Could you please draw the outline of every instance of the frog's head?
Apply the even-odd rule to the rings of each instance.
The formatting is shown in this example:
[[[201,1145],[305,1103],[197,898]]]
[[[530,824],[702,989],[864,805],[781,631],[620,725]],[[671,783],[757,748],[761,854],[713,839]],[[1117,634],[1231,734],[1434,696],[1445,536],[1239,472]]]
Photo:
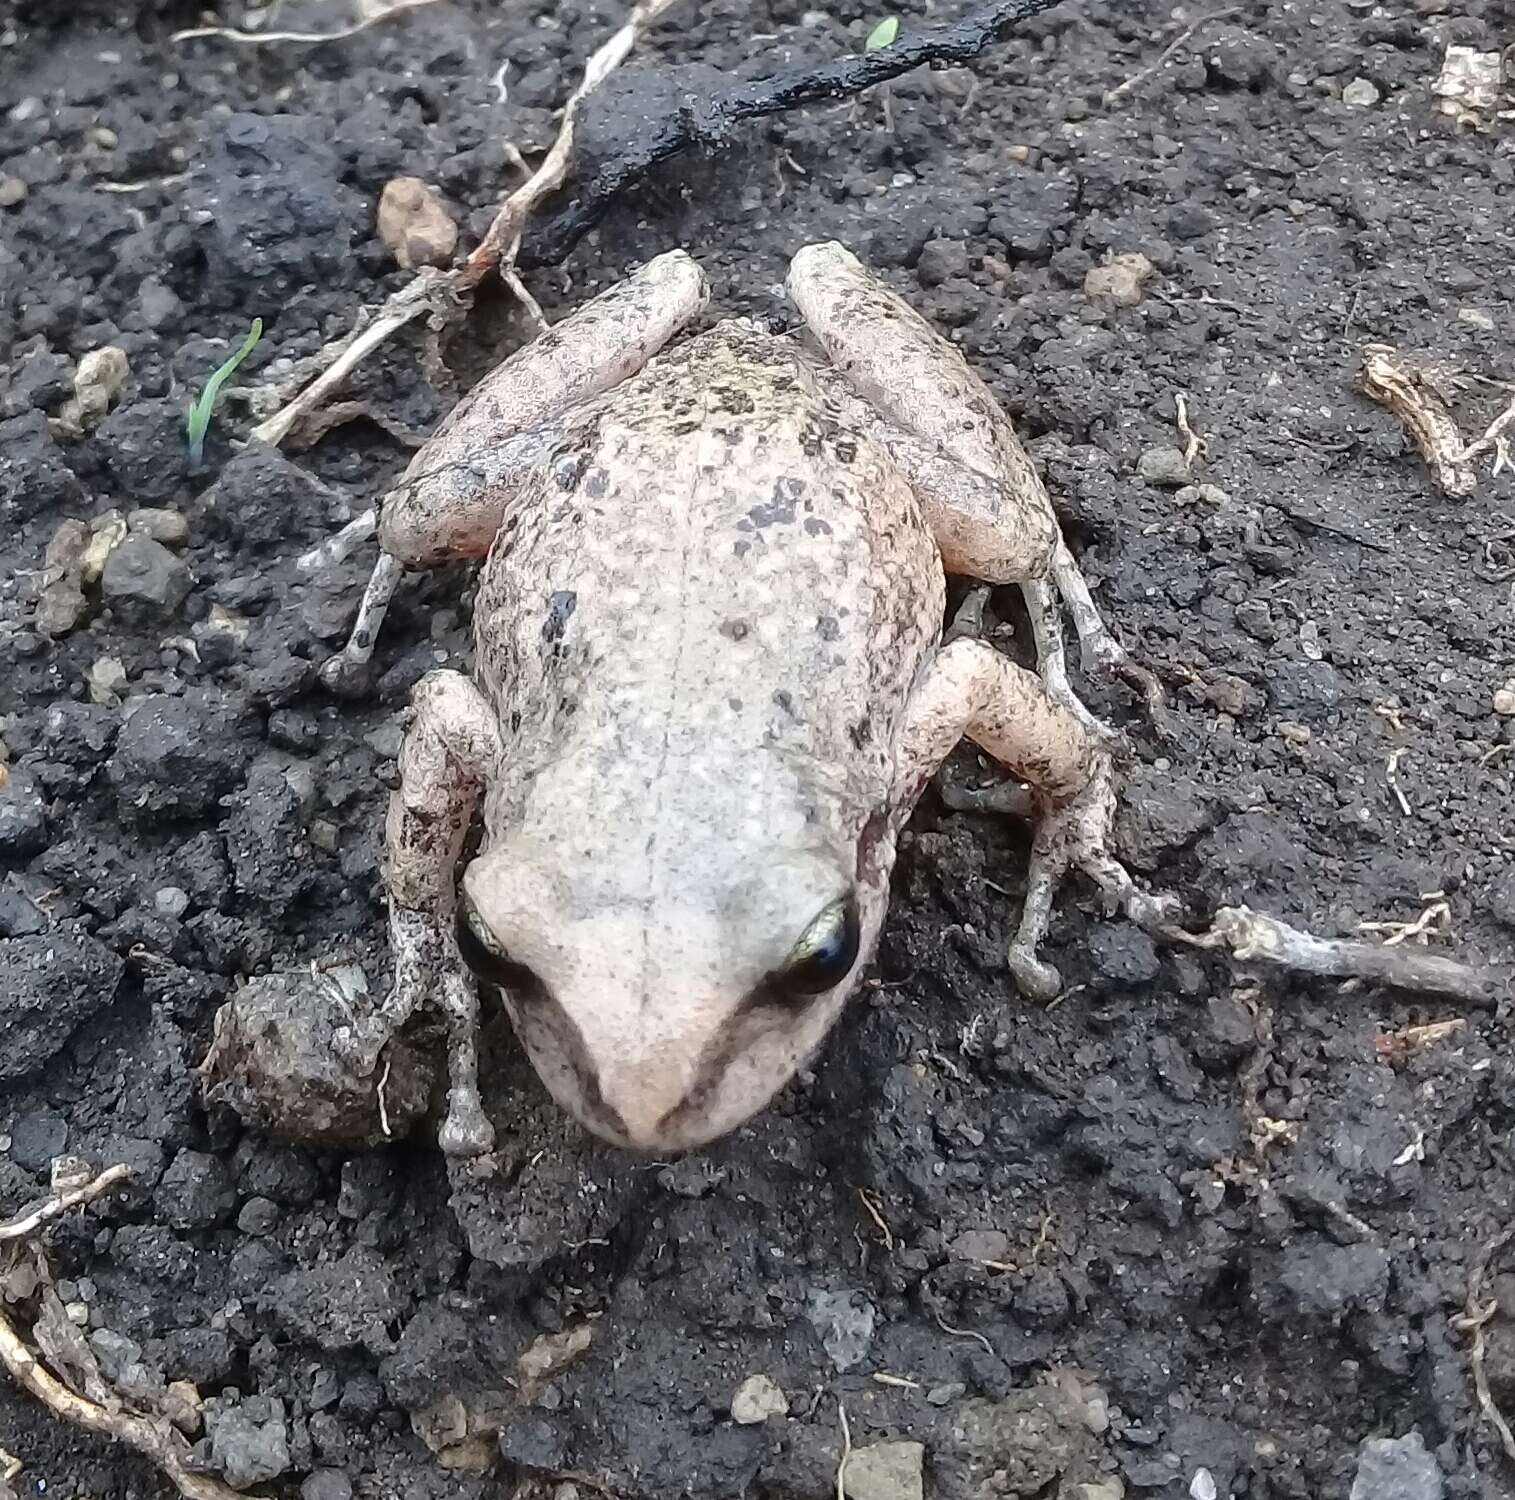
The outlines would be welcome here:
[[[884,915],[884,889],[822,851],[798,850],[726,882],[712,869],[661,891],[610,867],[569,879],[555,860],[528,857],[519,848],[480,855],[464,873],[458,908],[458,943],[464,959],[483,981],[496,985],[539,1075],[558,1103],[599,1136],[623,1147],[657,1154],[686,1150],[714,1141],[761,1110],[818,1047],[859,979]]]

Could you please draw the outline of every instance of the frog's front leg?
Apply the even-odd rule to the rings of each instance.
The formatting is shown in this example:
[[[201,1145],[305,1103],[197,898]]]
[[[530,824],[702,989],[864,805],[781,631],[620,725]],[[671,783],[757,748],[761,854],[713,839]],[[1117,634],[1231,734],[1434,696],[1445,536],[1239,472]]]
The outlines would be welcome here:
[[[1037,950],[1046,930],[1057,885],[1071,869],[1082,869],[1122,909],[1145,926],[1161,923],[1172,909],[1172,902],[1143,893],[1107,849],[1115,802],[1111,763],[1100,734],[1091,731],[1078,711],[1055,698],[1037,675],[1018,666],[981,640],[960,639],[939,649],[908,702],[897,761],[895,806],[907,811],[957,743],[966,736],[997,760],[1030,789],[1039,815],[1021,920],[1006,957],[1019,989],[1030,998],[1049,1001],[1062,987],[1058,971],[1038,958]]]
[[[475,1156],[492,1149],[494,1133],[483,1111],[477,1083],[478,1002],[474,982],[458,952],[454,932],[456,865],[480,792],[496,772],[502,757],[498,731],[487,701],[468,678],[442,669],[422,678],[413,695],[414,714],[399,756],[400,785],[391,798],[386,831],[386,866],[394,976],[392,992],[376,1013],[339,1036],[338,1044],[358,1069],[371,1073],[387,1040],[428,1000],[439,1005],[447,1026],[449,1082],[448,1106],[439,1141],[445,1153]]]
[[[369,662],[383,618],[403,571],[488,554],[510,501],[524,480],[548,458],[558,429],[573,410],[628,379],[700,312],[709,294],[702,270],[684,251],[672,251],[658,257],[512,355],[474,387],[414,457],[396,488],[385,499],[378,517],[361,516],[338,538],[301,558],[302,566],[313,567],[341,554],[353,541],[376,528],[382,549],[347,646],[321,669],[323,678],[333,687],[353,678]]]

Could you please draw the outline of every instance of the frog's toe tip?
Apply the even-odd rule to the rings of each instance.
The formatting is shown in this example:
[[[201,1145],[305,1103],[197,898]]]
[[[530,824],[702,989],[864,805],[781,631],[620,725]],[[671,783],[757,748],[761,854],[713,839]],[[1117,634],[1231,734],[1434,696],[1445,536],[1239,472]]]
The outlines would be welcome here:
[[[356,661],[346,653],[339,653],[325,660],[317,669],[317,680],[329,691],[338,697],[349,698],[360,695],[368,686],[370,674],[368,661]]]
[[[438,1144],[445,1155],[453,1157],[477,1157],[486,1155],[494,1149],[495,1133],[477,1097],[460,1099],[455,1091],[449,1102],[448,1112],[438,1136]]]

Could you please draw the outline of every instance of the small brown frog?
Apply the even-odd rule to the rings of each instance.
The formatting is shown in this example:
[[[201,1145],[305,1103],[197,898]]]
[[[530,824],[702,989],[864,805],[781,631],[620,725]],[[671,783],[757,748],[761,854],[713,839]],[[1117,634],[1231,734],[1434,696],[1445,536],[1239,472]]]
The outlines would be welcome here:
[[[664,1153],[705,1144],[759,1111],[819,1046],[863,972],[884,921],[897,837],[922,789],[964,735],[1013,772],[1040,821],[1025,907],[1008,965],[1023,992],[1045,998],[1060,981],[1036,955],[1058,879],[1076,865],[1127,907],[1147,902],[1104,848],[1114,797],[1105,735],[1066,684],[1055,585],[1070,607],[1088,656],[1121,665],[1062,540],[1046,493],[1004,414],[956,350],[837,244],[814,244],[794,256],[787,287],[822,352],[738,320],[671,344],[708,298],[702,271],[681,251],[663,255],[508,359],[473,390],[417,454],[378,522],[383,555],[349,646],[328,677],[365,661],[400,568],[483,557],[475,611],[476,672],[433,671],[418,686],[386,834],[395,977],[389,1000],[342,1038],[355,1065],[371,1070],[389,1036],[422,1004],[438,1005],[449,1026],[450,1095],[441,1143],[450,1154],[484,1153],[493,1141],[477,1088],[477,980],[495,986],[547,1089],[592,1131],[626,1147]],[[1037,675],[972,637],[941,643],[946,573],[1025,588],[1042,672]],[[459,878],[459,854],[481,798],[483,845]]]

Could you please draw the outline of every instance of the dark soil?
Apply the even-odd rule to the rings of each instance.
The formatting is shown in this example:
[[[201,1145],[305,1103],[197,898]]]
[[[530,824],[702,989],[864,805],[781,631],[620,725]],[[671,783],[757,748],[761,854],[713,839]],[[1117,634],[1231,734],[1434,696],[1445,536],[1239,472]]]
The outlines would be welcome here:
[[[293,559],[380,493],[457,391],[433,388],[403,339],[355,383],[370,415],[291,455],[238,447],[252,420],[233,391],[196,472],[183,448],[183,406],[258,316],[266,333],[237,383],[314,349],[404,279],[374,234],[377,193],[398,173],[434,181],[474,237],[512,176],[502,142],[540,151],[582,59],[621,16],[618,4],[443,2],[322,48],[168,42],[194,6],[41,6],[0,33],[1,179],[0,319],[0,911],[0,1211],[37,1195],[58,1152],[134,1166],[130,1190],[56,1226],[49,1256],[107,1374],[130,1390],[188,1379],[203,1397],[204,1464],[269,1496],[504,1496],[521,1477],[561,1496],[833,1496],[844,1402],[854,1445],[919,1440],[931,1497],[1508,1497],[1515,1475],[1474,1404],[1462,1310],[1471,1262],[1515,1210],[1515,1076],[1507,1003],[1418,1048],[1384,1038],[1458,1012],[1435,1001],[1294,980],[1152,945],[1075,886],[1062,896],[1049,950],[1070,992],[1045,1012],[1016,1000],[1001,963],[1026,861],[1023,829],[921,806],[875,976],[809,1074],[746,1130],[693,1160],[649,1165],[588,1144],[555,1113],[499,1026],[490,1037],[502,1175],[451,1178],[424,1128],[407,1145],[352,1155],[276,1144],[199,1098],[212,1015],[243,975],[342,956],[385,970],[378,848],[408,685],[434,663],[468,656],[466,571],[406,583],[366,697],[335,702],[312,678],[349,623],[370,553],[312,584]],[[723,310],[788,319],[777,291],[789,253],[813,239],[844,240],[956,337],[1029,436],[1111,623],[1166,679],[1177,733],[1160,743],[1122,689],[1088,692],[1133,738],[1120,850],[1145,880],[1204,911],[1242,901],[1331,935],[1416,916],[1443,891],[1458,952],[1497,965],[1515,960],[1515,750],[1515,721],[1491,706],[1515,659],[1511,474],[1446,502],[1394,418],[1353,390],[1359,347],[1374,340],[1509,381],[1515,163],[1509,124],[1459,134],[1429,93],[1447,42],[1498,48],[1515,18],[1500,0],[1302,6],[1246,0],[1113,106],[1103,93],[1157,57],[1182,23],[1139,7],[1064,4],[967,69],[916,74],[869,98],[772,119],[656,172],[533,290],[555,312],[673,244],[703,258]],[[858,48],[878,12],[715,0],[662,26],[639,67],[679,62],[745,74]],[[19,1494],[168,1495],[150,1465],[59,1423],[0,1382],[0,1446],[22,1459]],[[144,519],[55,639],[35,628],[45,551],[63,523],[154,506],[183,519]],[[52,436],[79,356],[113,343],[131,374],[105,421],[84,438]],[[1495,1259],[1488,1362],[1495,1398],[1515,1410],[1515,1251]],[[497,299],[447,352],[461,389],[525,331]],[[1139,478],[1139,456],[1176,443],[1175,394],[1208,444],[1188,490]],[[629,69],[585,126],[598,149],[671,90]],[[1159,273],[1135,308],[1087,297],[1085,272],[1121,252],[1144,254]],[[789,1416],[734,1424],[732,1395],[754,1373],[786,1392]],[[1473,432],[1503,397],[1477,382],[1460,394]],[[286,6],[279,24],[328,26],[321,7]],[[1362,78],[1377,102],[1342,102]]]

